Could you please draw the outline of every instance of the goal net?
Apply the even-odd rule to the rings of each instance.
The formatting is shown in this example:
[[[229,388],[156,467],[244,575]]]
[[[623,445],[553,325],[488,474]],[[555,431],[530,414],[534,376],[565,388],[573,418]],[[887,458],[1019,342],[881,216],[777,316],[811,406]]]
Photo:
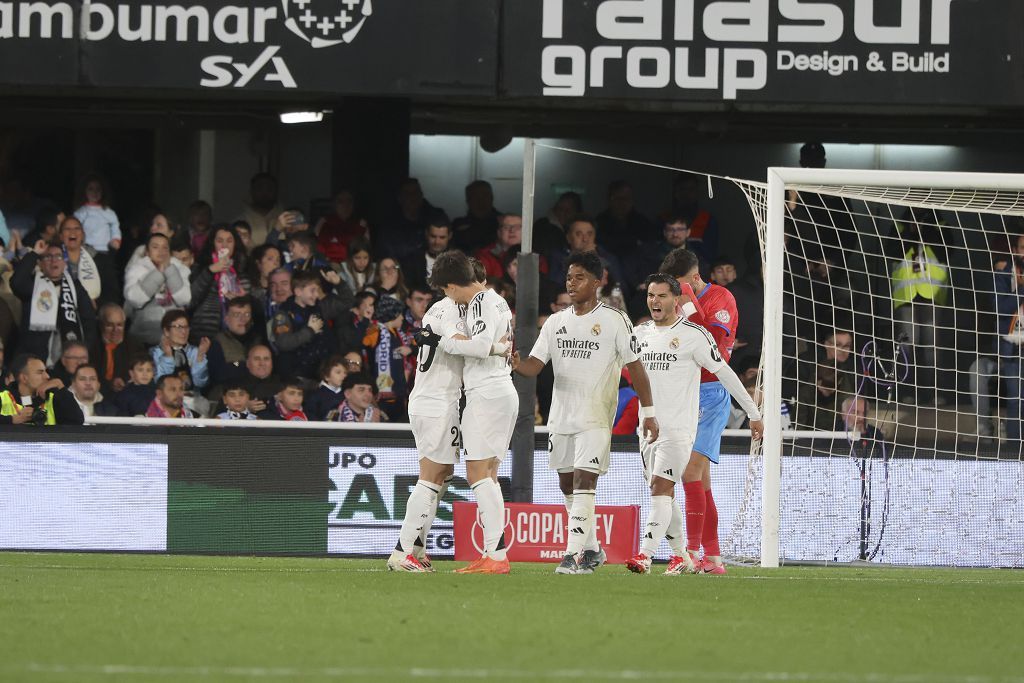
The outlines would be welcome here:
[[[759,557],[765,567],[780,562],[869,562],[905,565],[1024,566],[1024,466],[1021,459],[1021,305],[1024,301],[1024,239],[1020,239],[1024,206],[1024,175],[877,172],[812,169],[769,169],[768,184],[740,182],[755,216],[765,269],[765,334],[762,362],[766,430],[762,458],[752,457],[747,489],[761,488],[759,497],[750,490],[725,537],[729,553],[739,557]],[[850,432],[844,439],[785,439],[788,430]]]

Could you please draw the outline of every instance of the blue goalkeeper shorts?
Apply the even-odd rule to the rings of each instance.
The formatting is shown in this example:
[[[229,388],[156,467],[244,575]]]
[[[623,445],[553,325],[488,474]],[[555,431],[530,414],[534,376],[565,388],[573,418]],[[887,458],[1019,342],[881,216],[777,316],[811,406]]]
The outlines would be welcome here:
[[[719,461],[722,434],[727,425],[731,407],[730,394],[719,382],[707,382],[700,385],[699,402],[699,418],[696,438],[694,443],[693,450],[703,455],[716,465]]]

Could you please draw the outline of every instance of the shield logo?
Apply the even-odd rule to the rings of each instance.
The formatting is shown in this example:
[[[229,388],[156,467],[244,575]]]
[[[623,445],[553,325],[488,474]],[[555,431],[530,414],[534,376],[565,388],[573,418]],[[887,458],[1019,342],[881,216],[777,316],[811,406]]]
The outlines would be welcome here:
[[[669,348],[673,350],[675,350],[679,348],[680,343],[678,337],[674,337],[670,342],[669,344]]]
[[[601,333],[601,328],[600,324],[596,324],[592,327],[591,332],[592,336],[599,336]]]
[[[323,48],[354,41],[368,18],[372,15],[372,0],[281,0],[286,28],[315,48]]]

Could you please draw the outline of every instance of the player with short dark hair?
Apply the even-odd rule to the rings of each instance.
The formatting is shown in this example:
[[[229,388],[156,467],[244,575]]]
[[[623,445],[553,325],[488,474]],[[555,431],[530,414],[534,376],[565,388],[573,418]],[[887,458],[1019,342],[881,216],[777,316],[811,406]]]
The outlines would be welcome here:
[[[699,572],[697,562],[683,547],[683,516],[675,499],[675,483],[681,480],[691,459],[700,411],[700,369],[713,373],[747,413],[754,437],[758,438],[762,430],[759,411],[737,376],[722,358],[717,343],[705,328],[677,314],[683,289],[673,276],[660,273],[649,276],[645,281],[646,301],[652,320],[636,328],[640,357],[650,379],[661,435],[656,443],[648,444],[640,440],[646,478],[650,485],[652,505],[639,553],[626,562],[627,569],[636,573],[649,574],[652,560],[663,536],[667,537],[672,551],[666,575]]]
[[[462,421],[467,477],[477,501],[484,533],[484,553],[479,560],[457,571],[464,573],[504,574],[509,572],[503,533],[505,524],[503,496],[497,481],[497,467],[506,456],[519,409],[517,392],[512,384],[507,354],[513,340],[512,314],[506,302],[477,279],[472,261],[462,252],[450,251],[440,255],[434,265],[431,277],[432,284],[456,303],[467,307],[465,335],[443,336],[422,330],[417,334],[420,343],[436,346],[447,354],[464,356],[463,382],[467,399]]]
[[[550,467],[557,471],[568,514],[566,553],[556,571],[563,574],[588,574],[604,563],[605,555],[597,541],[595,531],[595,500],[598,477],[607,471],[610,458],[610,440],[617,403],[619,377],[623,366],[627,367],[640,400],[641,431],[652,443],[658,439],[659,429],[654,413],[652,394],[647,375],[637,353],[636,340],[630,320],[620,311],[599,302],[597,298],[604,269],[601,259],[595,251],[573,253],[569,258],[566,288],[573,305],[548,317],[528,358],[520,362],[518,354],[513,354],[513,365],[522,376],[537,376],[551,361],[554,375],[554,386],[548,422],[549,434]]]
[[[696,563],[701,545],[705,550],[704,559],[697,565],[704,573],[725,574],[718,540],[718,515],[711,488],[710,462],[718,463],[722,436],[727,423],[731,407],[729,393],[712,372],[702,368],[700,394],[700,415],[692,454],[682,476],[686,510],[687,550]],[[738,314],[734,296],[724,287],[703,281],[699,273],[698,260],[693,252],[680,248],[672,251],[665,258],[659,271],[675,278],[681,286],[682,295],[680,299],[683,317],[704,327],[714,340],[721,357],[726,364],[730,358],[738,324]]]

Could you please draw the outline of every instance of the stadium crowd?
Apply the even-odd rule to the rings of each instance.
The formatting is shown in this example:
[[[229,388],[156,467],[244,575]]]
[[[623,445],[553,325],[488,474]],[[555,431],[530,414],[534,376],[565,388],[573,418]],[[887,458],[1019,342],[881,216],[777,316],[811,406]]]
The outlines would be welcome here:
[[[406,404],[418,367],[413,337],[436,294],[427,283],[436,257],[455,248],[480,260],[491,288],[514,309],[523,220],[495,206],[491,184],[479,179],[465,187],[465,208],[455,220],[428,200],[414,177],[397,186],[392,206],[371,216],[361,211],[353,191],[341,188],[333,197],[333,210],[311,222],[300,208],[280,205],[275,177],[262,172],[252,178],[245,212],[224,223],[206,201],[193,201],[180,221],[157,206],[138,219],[119,217],[101,176],[86,177],[69,212],[40,199],[20,204],[5,195],[0,222],[0,335],[4,385],[0,423],[79,423],[88,415],[368,422],[407,422]],[[648,316],[642,282],[672,249],[685,246],[699,258],[701,277],[731,290],[741,320],[730,363],[755,398],[763,332],[764,285],[757,239],[751,235],[739,264],[720,254],[721,229],[704,204],[702,177],[680,173],[655,218],[637,209],[629,182],[610,182],[603,207],[585,207],[581,195],[567,191],[534,224],[534,250],[541,255],[540,320],[570,305],[563,286],[569,254],[595,249],[606,267],[599,299],[640,321]],[[856,279],[870,269],[848,263],[857,231],[850,213],[822,198],[792,196],[787,239],[783,424],[829,430],[861,425],[878,395],[861,389],[866,370],[859,366],[864,326],[857,315],[877,310],[871,284]],[[940,219],[907,213],[883,248],[887,298],[897,328],[886,334],[905,341],[919,371],[917,402],[942,401],[935,375],[943,325],[936,318],[950,292],[950,268],[919,231],[937,228]],[[1024,301],[1024,237],[996,264],[995,295],[1001,336],[999,371],[1009,390],[1007,433],[1019,439],[1021,380],[1019,311]],[[623,375],[616,432],[631,433],[635,427],[635,394]],[[550,406],[551,368],[538,376],[537,421],[543,424]],[[800,151],[803,166],[824,166],[824,147],[809,143]],[[744,414],[738,409],[732,427],[743,426]]]

